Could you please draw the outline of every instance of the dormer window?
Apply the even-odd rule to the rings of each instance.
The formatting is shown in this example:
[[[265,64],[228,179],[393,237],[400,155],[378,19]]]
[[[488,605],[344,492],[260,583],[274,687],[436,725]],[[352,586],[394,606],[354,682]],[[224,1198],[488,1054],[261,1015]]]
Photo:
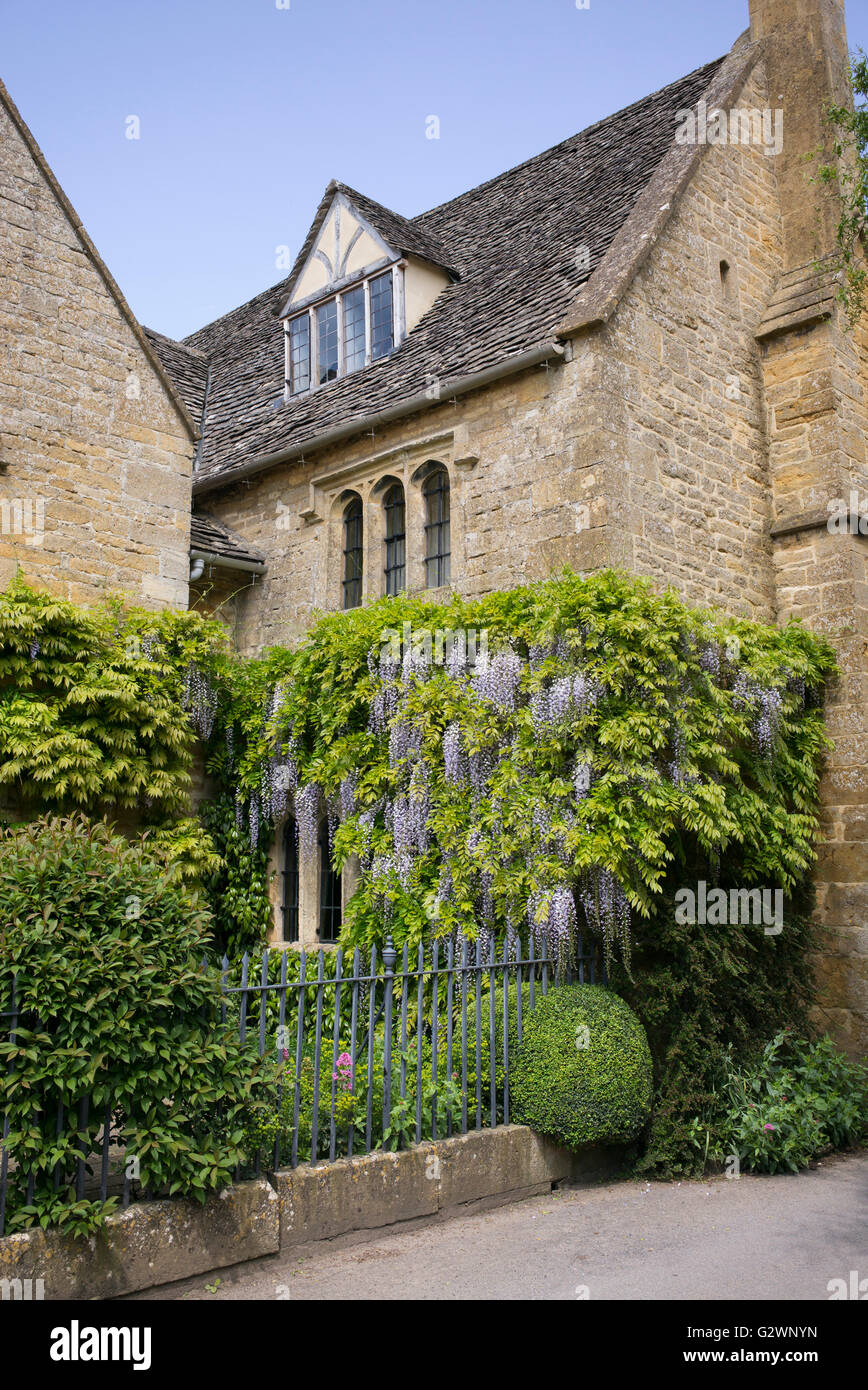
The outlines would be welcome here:
[[[293,271],[279,313],[285,332],[285,400],[320,388],[391,355],[430,309],[439,294],[458,278],[450,267],[444,249],[424,230],[342,185],[330,184]]]
[[[321,386],[391,354],[396,340],[392,268],[340,293],[288,320],[287,333],[287,382],[291,396],[307,390],[313,385]]]

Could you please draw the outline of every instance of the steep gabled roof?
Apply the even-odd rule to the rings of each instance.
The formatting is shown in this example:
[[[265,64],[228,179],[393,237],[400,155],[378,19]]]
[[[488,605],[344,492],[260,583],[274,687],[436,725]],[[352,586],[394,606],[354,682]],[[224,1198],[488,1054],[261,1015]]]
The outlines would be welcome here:
[[[337,180],[332,180],[328,185],[318,207],[310,229],[286,281],[286,298],[291,295],[297,279],[313,249],[335,199],[339,195],[343,195],[392,249],[402,255],[414,255],[440,266],[452,274],[457,273],[449,263],[448,253],[441,243],[409,220]]]
[[[197,423],[201,421],[205,405],[208,380],[208,360],[204,354],[191,347],[144,327],[144,332],[166,371],[171,377],[192,419]]]
[[[322,218],[338,187],[400,248],[450,266],[459,278],[444,289],[396,353],[285,405],[282,333],[275,319],[288,299],[292,276],[184,340],[210,359],[211,379],[197,492],[229,480],[249,461],[303,448],[330,429],[344,428],[424,394],[434,380],[447,381],[507,365],[560,333],[584,288],[606,262],[608,253],[658,171],[676,149],[681,179],[694,152],[675,148],[676,113],[692,106],[714,86],[726,60],[721,58],[474,189],[415,218],[401,218],[342,185],[331,185],[317,215]],[[294,273],[313,245],[313,231],[299,256]],[[414,249],[405,228],[414,233]]]
[[[4,84],[0,80],[0,103],[6,110],[40,172],[73,229],[85,253],[105,285],[119,312],[131,329],[149,363],[160,380],[191,438],[196,441],[199,437],[198,418],[192,419],[172,373],[165,367],[84,227],[77,213],[60,185],[38,143],[17,108]]]

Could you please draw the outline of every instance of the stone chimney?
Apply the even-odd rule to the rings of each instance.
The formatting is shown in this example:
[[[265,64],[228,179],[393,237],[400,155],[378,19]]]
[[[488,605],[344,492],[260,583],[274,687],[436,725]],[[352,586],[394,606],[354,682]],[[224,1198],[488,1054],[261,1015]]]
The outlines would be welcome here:
[[[763,45],[771,106],[783,110],[783,150],[776,158],[783,223],[785,270],[804,264],[811,258],[821,258],[834,251],[837,214],[834,200],[813,195],[820,192],[807,182],[811,167],[805,164],[805,156],[821,147],[829,154],[830,132],[825,116],[830,104],[846,105],[852,101],[844,0],[749,0],[751,39]]]

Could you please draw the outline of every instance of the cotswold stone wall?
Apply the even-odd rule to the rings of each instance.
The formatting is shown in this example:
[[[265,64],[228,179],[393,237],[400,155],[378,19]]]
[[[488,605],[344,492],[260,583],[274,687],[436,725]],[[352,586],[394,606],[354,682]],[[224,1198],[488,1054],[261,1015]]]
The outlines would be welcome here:
[[[775,588],[769,532],[770,495],[759,348],[753,336],[781,270],[780,214],[777,200],[775,162],[757,146],[709,146],[650,259],[628,291],[604,335],[600,350],[617,365],[619,405],[615,426],[623,468],[620,486],[611,490],[613,521],[629,536],[630,567],[676,588],[689,600],[770,622],[775,617]],[[763,108],[769,105],[762,68],[754,69],[739,99],[739,106]]]
[[[19,570],[35,583],[75,601],[93,602],[106,592],[122,590],[146,606],[186,605],[193,437],[173,400],[67,210],[0,94],[0,453],[0,586]]]
[[[830,692],[826,713],[832,742],[822,787],[824,837],[817,870],[818,917],[828,933],[817,966],[824,1017],[853,1052],[868,1052],[868,682],[868,536],[859,533],[859,507],[868,515],[868,472],[864,434],[868,400],[868,356],[865,327],[847,334],[836,321],[783,333],[764,347],[763,361],[768,407],[770,454],[775,523],[773,528],[780,622],[794,615],[830,638],[838,656],[840,676]]]
[[[366,601],[382,595],[385,586],[382,495],[387,479],[403,481],[407,500],[408,588],[415,592],[424,588],[424,521],[420,474],[429,460],[443,463],[450,475],[452,519],[452,583],[466,597],[546,576],[567,564],[584,571],[624,558],[612,528],[601,525],[607,479],[612,476],[614,440],[604,423],[611,405],[602,362],[592,351],[582,349],[571,361],[533,368],[473,394],[438,404],[425,412],[322,452],[311,463],[285,465],[226,492],[203,497],[202,508],[239,532],[268,557],[265,578],[237,601],[237,638],[246,653],[301,637],[317,611],[341,607],[341,516],[348,492],[359,493],[364,503]]]

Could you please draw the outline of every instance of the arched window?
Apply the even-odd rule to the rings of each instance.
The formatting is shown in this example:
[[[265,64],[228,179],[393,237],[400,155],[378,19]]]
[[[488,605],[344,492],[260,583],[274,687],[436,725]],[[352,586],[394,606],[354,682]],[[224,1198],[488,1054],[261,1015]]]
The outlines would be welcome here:
[[[340,936],[342,908],[342,889],[341,874],[332,868],[327,819],[319,825],[320,885],[319,937],[322,942],[336,942]]]
[[[283,918],[283,941],[296,943],[299,939],[299,886],[298,853],[295,818],[291,817],[286,820],[284,831],[283,888],[282,900]]]
[[[404,490],[400,483],[395,483],[386,490],[383,501],[385,516],[385,574],[387,595],[396,595],[404,589],[406,580],[406,514]]]
[[[433,589],[450,583],[450,488],[447,470],[441,465],[436,465],[427,475],[422,489],[426,507],[426,586]]]
[[[343,520],[344,540],[343,553],[344,557],[343,576],[343,609],[350,609],[360,606],[362,598],[363,528],[363,515],[361,498],[353,497],[344,509]]]

